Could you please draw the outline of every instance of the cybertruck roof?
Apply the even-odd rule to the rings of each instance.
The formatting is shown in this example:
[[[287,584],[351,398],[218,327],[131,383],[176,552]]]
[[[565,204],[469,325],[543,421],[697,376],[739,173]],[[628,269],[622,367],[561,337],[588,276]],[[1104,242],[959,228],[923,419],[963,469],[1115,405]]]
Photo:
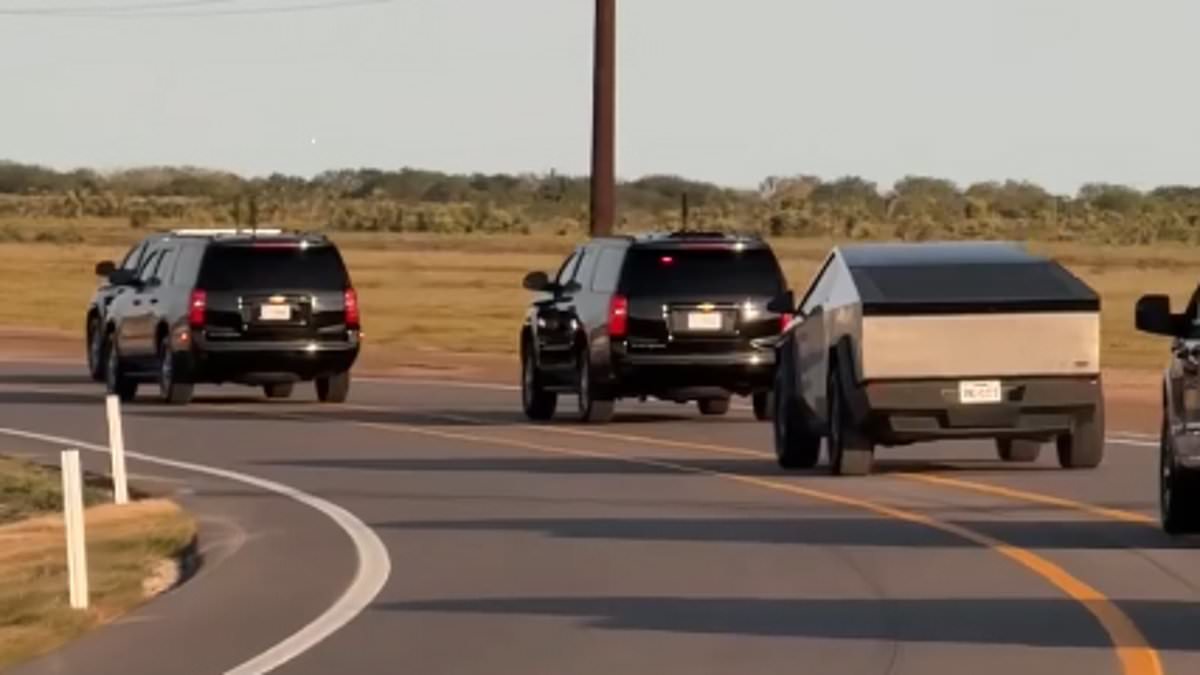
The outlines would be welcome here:
[[[864,314],[905,314],[1052,311],[1099,311],[1100,297],[1086,284],[1054,260],[1031,254],[1018,244],[1006,242],[936,242],[918,243],[855,244],[838,247],[837,251],[851,274]]]

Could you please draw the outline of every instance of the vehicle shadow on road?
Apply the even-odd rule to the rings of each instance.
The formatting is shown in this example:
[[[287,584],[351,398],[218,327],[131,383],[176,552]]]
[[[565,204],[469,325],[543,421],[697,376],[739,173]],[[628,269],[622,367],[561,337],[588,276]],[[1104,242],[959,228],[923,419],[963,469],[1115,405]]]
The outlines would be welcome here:
[[[1047,647],[1110,648],[1112,640],[1082,605],[1066,599],[1010,598],[954,599],[866,599],[858,598],[802,599],[743,597],[705,598],[673,597],[507,597],[396,602],[376,605],[377,610],[407,613],[462,614],[503,617],[507,622],[518,616],[566,618],[595,629],[710,635],[874,640]],[[1191,602],[1137,601],[1120,603],[1145,632],[1152,646],[1161,649],[1194,651],[1200,649],[1200,634],[1188,628],[1200,620],[1200,604]]]
[[[402,531],[424,531],[470,533],[523,532],[561,539],[775,544],[788,545],[923,548],[979,548],[978,544],[922,524],[878,518],[823,516],[813,517],[614,518],[610,517],[569,518],[515,518],[493,519],[393,521],[374,524],[375,528]],[[1037,550],[1083,550],[1166,549],[1187,547],[1154,529],[1134,524],[1076,520],[1028,521],[968,518],[952,522],[1012,545]],[[797,504],[797,515],[805,514],[804,504]]]

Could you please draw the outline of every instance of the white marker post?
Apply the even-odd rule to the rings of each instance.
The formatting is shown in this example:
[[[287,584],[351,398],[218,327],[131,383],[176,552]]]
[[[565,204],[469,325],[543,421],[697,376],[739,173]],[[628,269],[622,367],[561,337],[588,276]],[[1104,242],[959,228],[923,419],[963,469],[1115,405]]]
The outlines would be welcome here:
[[[70,605],[74,610],[86,610],[89,605],[89,597],[82,482],[78,450],[71,449],[61,452],[64,517],[69,584]]]
[[[126,468],[124,441],[119,398],[115,395],[107,395],[106,400],[106,409],[109,434],[109,445],[111,457],[111,470],[113,483],[115,503],[121,505],[128,503],[129,499]]]

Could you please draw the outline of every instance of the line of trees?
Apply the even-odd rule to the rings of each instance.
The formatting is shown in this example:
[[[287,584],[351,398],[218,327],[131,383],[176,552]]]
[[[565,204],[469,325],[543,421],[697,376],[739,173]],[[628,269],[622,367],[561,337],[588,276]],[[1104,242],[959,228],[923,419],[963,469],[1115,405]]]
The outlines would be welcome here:
[[[22,221],[28,219],[124,219],[134,228],[183,223],[200,225],[267,223],[306,228],[364,231],[567,233],[582,231],[587,224],[588,184],[586,177],[545,174],[452,174],[422,170],[341,169],[306,178],[281,174],[254,178],[188,167],[151,167],[104,173],[85,169],[62,171],[12,162],[0,162],[0,219]],[[755,190],[737,190],[673,176],[649,176],[618,185],[620,227],[629,230],[679,227],[684,194],[689,202],[689,227],[757,232],[777,236],[819,236],[911,239],[992,237],[1137,243],[1200,241],[1200,187],[1168,186],[1144,192],[1120,185],[1089,183],[1072,196],[1054,195],[1034,183],[1014,181],[978,183],[964,187],[940,178],[909,176],[886,188],[856,176],[830,180],[805,175],[768,178]]]

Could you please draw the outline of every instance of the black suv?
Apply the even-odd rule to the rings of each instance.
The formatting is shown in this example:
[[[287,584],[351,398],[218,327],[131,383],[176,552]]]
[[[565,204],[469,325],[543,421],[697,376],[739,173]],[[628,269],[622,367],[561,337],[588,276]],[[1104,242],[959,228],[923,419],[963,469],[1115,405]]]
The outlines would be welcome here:
[[[1183,313],[1172,313],[1169,295],[1142,295],[1135,308],[1135,325],[1141,331],[1173,338],[1170,358],[1162,378],[1162,406],[1159,477],[1161,526],[1166,533],[1174,535],[1200,533],[1200,287],[1196,288]]]
[[[287,398],[295,382],[313,380],[320,401],[341,402],[348,396],[351,368],[359,352],[361,326],[357,296],[338,249],[322,235],[294,234],[262,229],[253,231],[183,230],[152,236],[139,244],[119,267],[108,260],[96,265],[97,274],[107,273],[107,285],[101,287],[89,311],[89,352],[103,370],[109,391],[132,401],[140,383],[157,382],[164,401],[181,405],[190,401],[194,384],[231,382],[262,387],[269,398]]]
[[[555,415],[558,393],[577,393],[580,419],[591,423],[610,420],[617,397],[657,398],[676,402],[697,401],[702,414],[719,415],[729,410],[731,394],[753,395],[755,413],[760,420],[770,418],[774,355],[771,343],[790,317],[769,312],[765,305],[786,288],[786,281],[774,253],[762,239],[721,234],[684,232],[594,239],[574,250],[552,281],[544,272],[531,272],[524,280],[524,288],[541,294],[528,311],[520,335],[523,410],[530,419],[545,420]]]

